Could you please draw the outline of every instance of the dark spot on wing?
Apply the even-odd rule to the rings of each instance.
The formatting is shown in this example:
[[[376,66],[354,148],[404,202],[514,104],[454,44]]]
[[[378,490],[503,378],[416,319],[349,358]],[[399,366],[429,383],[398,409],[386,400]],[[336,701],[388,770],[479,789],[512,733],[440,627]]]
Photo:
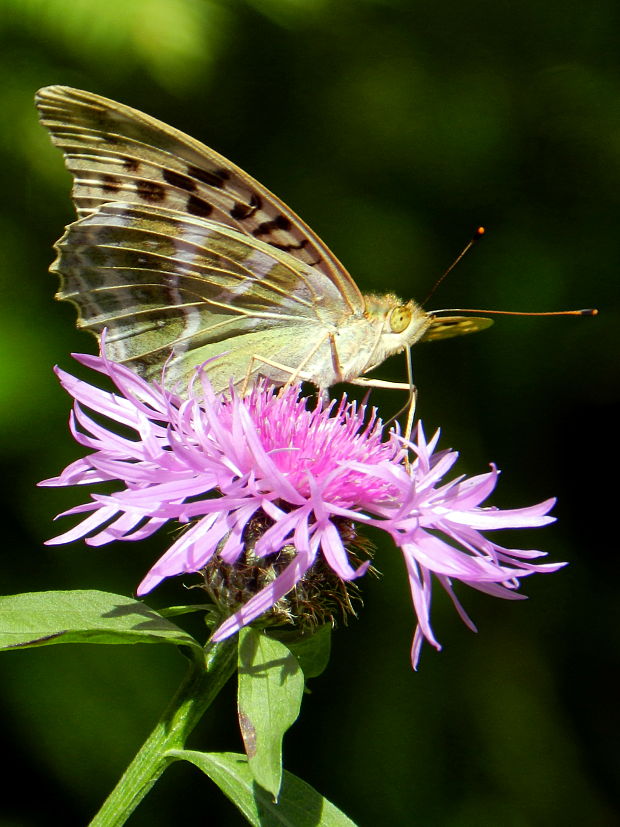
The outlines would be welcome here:
[[[187,199],[186,208],[190,214],[204,217],[208,217],[211,213],[213,209],[211,205],[199,198],[193,195],[192,195]]]
[[[258,227],[253,230],[252,234],[257,237],[262,235],[269,234],[271,231],[280,229],[283,230],[289,230],[291,226],[290,220],[283,215],[279,214],[274,219],[267,221],[261,223]]]
[[[163,169],[163,176],[166,182],[176,187],[184,190],[188,192],[193,192],[196,188],[196,184],[193,179],[181,173],[168,169]]]
[[[251,215],[253,211],[251,207],[247,204],[242,202],[237,201],[229,212],[230,216],[235,219],[244,219]]]
[[[129,157],[123,158],[123,165],[125,169],[129,172],[137,172],[140,166],[140,162],[137,159]]]
[[[101,188],[104,192],[115,193],[121,189],[122,185],[118,179],[112,175],[108,174],[103,174],[101,178]]]
[[[233,207],[230,211],[230,215],[232,218],[242,220],[251,217],[256,211],[262,207],[262,201],[259,196],[253,193],[248,203],[236,201]]]
[[[222,188],[226,180],[230,177],[230,173],[226,170],[222,169],[215,169],[211,171],[205,170],[196,166],[190,165],[187,170],[188,174],[192,177],[210,186],[217,188]]]
[[[138,196],[144,200],[152,203],[164,201],[166,197],[165,187],[158,182],[147,179],[138,179],[135,185]]]
[[[286,252],[293,250],[300,250],[307,246],[308,242],[308,239],[304,238],[298,243],[280,244],[273,242],[268,242],[271,246]]]

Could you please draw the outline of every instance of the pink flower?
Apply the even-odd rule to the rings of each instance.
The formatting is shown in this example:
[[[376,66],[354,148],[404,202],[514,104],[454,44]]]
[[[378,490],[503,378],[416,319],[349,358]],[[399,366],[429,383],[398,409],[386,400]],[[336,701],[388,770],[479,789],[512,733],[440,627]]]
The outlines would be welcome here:
[[[185,399],[142,379],[124,367],[100,357],[76,355],[77,361],[110,377],[118,392],[108,393],[57,369],[62,385],[76,399],[69,424],[75,439],[90,452],[41,485],[55,486],[119,481],[122,488],[112,495],[91,494],[91,501],[64,513],[85,515],[79,524],[48,542],[55,545],[83,538],[91,546],[118,540],[138,540],[151,535],[171,520],[189,525],[148,572],[136,591],[142,596],[167,577],[202,570],[214,559],[233,566],[243,557],[246,527],[257,514],[262,514],[265,528],[252,550],[258,559],[292,546],[295,552],[282,570],[219,626],[212,639],[223,640],[260,616],[298,585],[319,557],[344,582],[363,576],[371,561],[354,568],[339,529],[345,521],[374,526],[386,531],[403,553],[418,623],[412,646],[412,663],[417,666],[423,637],[439,649],[430,624],[432,574],[450,595],[463,621],[475,629],[451,590],[453,578],[496,596],[515,599],[520,578],[535,572],[553,571],[565,564],[533,564],[543,551],[505,549],[481,534],[483,530],[541,526],[551,522],[552,500],[512,511],[480,506],[496,488],[497,469],[473,478],[459,477],[443,482],[459,455],[452,451],[436,451],[438,432],[427,442],[421,424],[413,441],[407,444],[393,429],[386,435],[376,414],[343,399],[321,410],[299,395],[299,388],[286,388],[277,393],[265,386],[254,388],[247,396],[214,394],[204,373],[196,374]],[[128,426],[135,434],[134,439],[115,433],[114,425]],[[92,419],[85,407],[112,422],[109,428]],[[406,461],[406,447],[416,456],[411,464]]]

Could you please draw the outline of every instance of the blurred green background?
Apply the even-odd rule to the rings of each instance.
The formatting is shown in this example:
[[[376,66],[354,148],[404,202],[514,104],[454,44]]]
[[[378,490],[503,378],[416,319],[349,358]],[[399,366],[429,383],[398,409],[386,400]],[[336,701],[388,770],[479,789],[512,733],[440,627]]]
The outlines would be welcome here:
[[[432,306],[539,310],[598,305],[598,319],[501,319],[486,333],[414,349],[420,413],[429,430],[441,424],[444,445],[461,450],[461,472],[478,473],[494,460],[504,472],[495,503],[515,508],[557,494],[557,526],[500,540],[543,548],[571,565],[557,574],[525,581],[526,602],[502,602],[461,587],[456,590],[480,628],[477,637],[464,628],[445,598],[436,591],[432,621],[445,650],[425,648],[417,675],[408,664],[413,618],[402,559],[387,545],[377,549],[381,580],[365,579],[360,619],[336,632],[330,670],[312,684],[301,718],[285,742],[285,763],[363,825],[616,825],[618,705],[615,672],[618,635],[615,514],[616,436],[620,157],[620,8],[615,0],[571,3],[356,0],[2,0],[0,6],[0,250],[0,390],[4,592],[91,587],[130,594],[167,540],[104,547],[44,548],[42,542],[57,531],[51,516],[83,499],[77,491],[34,488],[80,454],[65,429],[70,404],[51,372],[55,362],[72,370],[69,351],[94,351],[94,340],[74,330],[74,309],[54,302],[55,279],[46,272],[64,225],[72,220],[68,174],[34,114],[35,89],[54,82],[84,88],[140,108],[206,142],[257,177],[300,213],[345,262],[363,290],[390,290],[421,300],[479,223],[488,235],[441,287]],[[153,724],[185,670],[181,658],[167,647],[56,647],[5,655],[0,659],[5,769],[1,826],[87,823]],[[236,810],[191,766],[174,765],[133,816],[131,825],[238,824]],[[206,750],[240,748],[232,685],[191,742]],[[170,582],[148,599],[155,606],[184,601],[183,585]],[[398,356],[379,370],[381,378],[402,379],[405,366]],[[377,393],[372,399],[391,414],[402,399]]]

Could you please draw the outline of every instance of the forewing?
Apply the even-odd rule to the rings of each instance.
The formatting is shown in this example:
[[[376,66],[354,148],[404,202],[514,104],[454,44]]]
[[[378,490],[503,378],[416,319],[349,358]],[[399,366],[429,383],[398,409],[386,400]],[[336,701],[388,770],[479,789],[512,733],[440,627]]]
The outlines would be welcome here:
[[[248,174],[202,143],[167,125],[132,108],[88,92],[61,86],[49,86],[38,91],[36,101],[42,123],[50,131],[52,140],[64,153],[66,165],[74,176],[73,197],[79,217],[89,215],[102,204],[114,201],[160,206],[223,223],[246,235],[270,245],[323,272],[335,285],[352,312],[364,312],[363,297],[349,274],[318,236],[289,208]]]
[[[111,359],[128,364],[149,379],[159,380],[165,362],[170,380],[187,379],[196,365],[218,355],[213,371],[218,377],[216,390],[225,390],[231,380],[236,384],[245,379],[252,355],[296,368],[318,339],[348,316],[350,310],[330,280],[321,272],[276,249],[221,224],[161,208],[119,203],[106,203],[86,217],[70,225],[57,245],[58,257],[51,269],[62,277],[58,298],[71,301],[79,310],[78,326],[99,334],[107,328],[106,353]],[[276,381],[285,381],[279,373],[275,375],[257,361],[253,370],[270,376]]]

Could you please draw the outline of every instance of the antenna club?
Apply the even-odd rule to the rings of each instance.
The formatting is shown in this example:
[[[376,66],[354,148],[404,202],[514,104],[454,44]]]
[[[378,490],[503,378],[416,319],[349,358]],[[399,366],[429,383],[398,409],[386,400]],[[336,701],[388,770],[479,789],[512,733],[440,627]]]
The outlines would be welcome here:
[[[581,315],[586,316],[595,316],[599,314],[599,310],[595,308],[590,308],[588,309],[583,309],[579,311]]]
[[[486,230],[484,226],[479,226],[476,230],[473,237],[475,241],[476,240],[480,238],[485,234]]]

